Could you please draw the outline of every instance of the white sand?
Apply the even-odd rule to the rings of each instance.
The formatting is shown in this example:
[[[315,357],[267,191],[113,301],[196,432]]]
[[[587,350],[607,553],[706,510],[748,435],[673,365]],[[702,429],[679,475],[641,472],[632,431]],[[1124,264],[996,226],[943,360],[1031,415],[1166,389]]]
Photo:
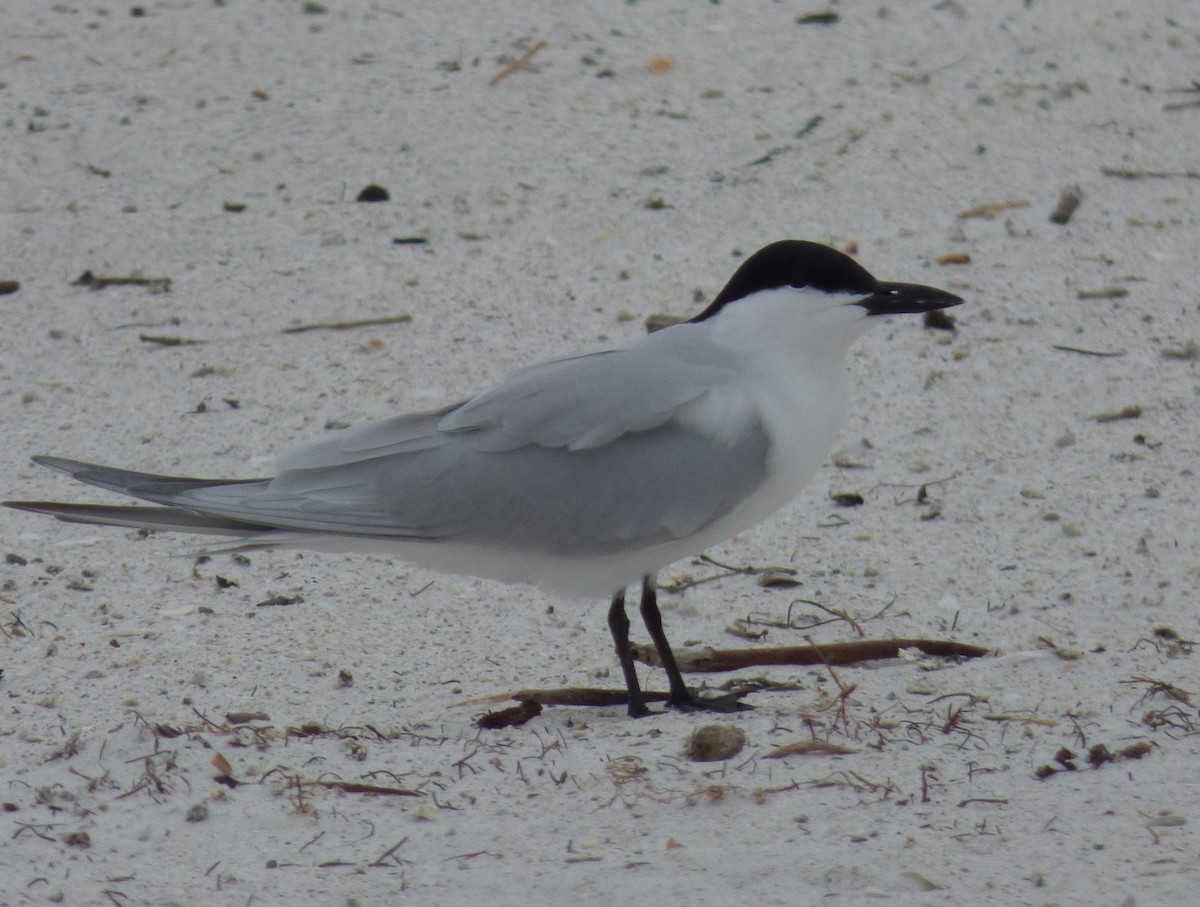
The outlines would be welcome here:
[[[530,590],[423,573],[385,558],[279,553],[195,563],[191,539],[69,526],[13,511],[0,515],[1,570],[0,739],[0,904],[863,904],[1192,904],[1199,879],[1196,710],[1200,668],[1188,640],[1197,638],[1197,359],[1166,356],[1197,340],[1198,180],[1183,175],[1121,180],[1102,167],[1195,172],[1200,111],[1185,88],[1199,75],[1200,9],[1190,1],[835,4],[836,24],[796,24],[821,3],[755,3],[334,3],[320,16],[294,2],[183,0],[111,5],[8,0],[0,43],[3,131],[0,279],[20,280],[19,292],[0,298],[0,494],[9,498],[109,499],[28,463],[45,452],[157,471],[229,476],[262,473],[279,450],[326,428],[454,398],[523,363],[637,334],[649,312],[691,313],[721,287],[742,254],[782,237],[857,244],[861,261],[882,278],[941,284],[964,295],[954,336],[898,318],[858,345],[843,458],[865,468],[828,468],[779,517],[710,552],[723,562],[795,565],[804,585],[770,591],[739,575],[663,599],[673,641],[746,646],[723,629],[748,613],[780,618],[798,597],[846,611],[873,637],[951,638],[993,647],[998,655],[962,664],[908,662],[838,670],[845,702],[826,669],[748,671],[798,688],[754,694],[755,711],[723,719],[673,713],[631,723],[620,709],[552,708],[521,728],[479,732],[464,701],[529,686],[620,685],[600,602],[564,603]],[[714,720],[744,729],[747,747],[729,763],[689,763],[680,754],[691,731]],[[70,286],[84,272],[171,278],[170,291]],[[412,322],[341,332],[280,333],[291,324],[412,314]],[[772,629],[765,645],[854,639],[846,621],[807,630]],[[766,759],[773,748],[815,735],[854,752]],[[1076,183],[1085,199],[1068,226],[1048,222],[1059,191]],[[316,785],[325,779],[413,789],[419,797],[377,796]],[[1087,750],[1141,744],[1146,755],[1089,768]],[[974,205],[1027,200],[989,220],[956,217]],[[541,40],[531,64],[490,87],[489,79]],[[1036,778],[1065,746],[1079,770]],[[266,713],[254,732],[225,723],[238,710]],[[355,203],[366,183],[386,185],[390,203]],[[197,338],[205,344],[162,348],[138,334]],[[861,491],[865,507],[837,509],[828,494]],[[218,753],[242,784],[231,790],[215,779]],[[304,598],[289,607],[255,607],[274,594]],[[1113,287],[1123,298],[1078,299],[1079,292]],[[970,253],[968,265],[933,264],[950,252]],[[1096,420],[1135,405],[1140,418]],[[340,733],[288,733],[309,723]],[[674,574],[716,572],[683,562]]]

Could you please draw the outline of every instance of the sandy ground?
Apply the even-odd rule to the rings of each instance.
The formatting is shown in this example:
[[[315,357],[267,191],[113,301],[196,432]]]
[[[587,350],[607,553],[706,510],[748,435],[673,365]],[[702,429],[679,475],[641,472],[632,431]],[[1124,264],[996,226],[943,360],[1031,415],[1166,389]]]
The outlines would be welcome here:
[[[262,473],[282,447],[337,426],[452,399],[523,363],[638,335],[648,313],[695,313],[750,250],[786,236],[850,246],[877,276],[943,285],[965,296],[954,334],[896,318],[855,347],[853,409],[834,460],[781,515],[709,552],[725,564],[793,566],[803,585],[762,589],[753,575],[729,575],[663,598],[676,644],[759,646],[891,637],[948,638],[990,647],[994,654],[962,664],[914,657],[862,667],[753,669],[775,685],[733,718],[671,714],[631,723],[620,709],[551,708],[519,728],[481,732],[477,699],[527,687],[620,686],[600,602],[563,602],[530,590],[424,573],[384,557],[276,553],[196,561],[194,539],[68,526],[14,511],[1,514],[0,904],[577,904],[1193,904],[1200,874],[1197,616],[1198,188],[1200,9],[1190,1],[835,3],[836,23],[798,22],[820,3],[366,3],[184,0],[112,5],[8,0],[1,41],[0,278],[21,284],[0,300],[0,495],[10,498],[109,499],[28,463],[48,452],[155,471],[232,476]],[[690,762],[684,744],[706,723],[741,729],[746,746],[724,762]],[[171,281],[94,289],[74,283],[83,272]],[[300,324],[406,316],[412,321],[286,334]],[[738,617],[780,623],[754,644],[725,632]],[[1074,184],[1084,199],[1067,225],[1049,221],[1060,191]],[[778,747],[816,738],[844,751],[769,758]],[[713,565],[679,563],[663,582],[717,575]],[[389,202],[355,202],[368,183],[387,188]],[[839,492],[861,493],[862,507],[837,507]]]

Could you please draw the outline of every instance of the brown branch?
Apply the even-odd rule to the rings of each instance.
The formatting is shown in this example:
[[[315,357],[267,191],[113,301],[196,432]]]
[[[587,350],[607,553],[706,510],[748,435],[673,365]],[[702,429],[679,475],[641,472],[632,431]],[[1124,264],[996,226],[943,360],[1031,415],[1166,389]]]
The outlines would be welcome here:
[[[902,649],[916,649],[927,655],[942,657],[979,657],[991,651],[985,647],[952,641],[894,638],[822,644],[819,648],[811,645],[732,649],[700,649],[675,652],[680,670],[687,673],[735,671],[751,667],[774,665],[842,665],[881,659],[898,658]],[[657,667],[661,666],[656,650],[650,645],[633,645],[634,655],[641,662]]]
[[[901,649],[916,649],[929,656],[973,658],[986,655],[990,650],[985,647],[947,640],[897,639],[868,640],[814,645],[717,650],[712,648],[675,652],[680,671],[691,673],[733,671],[751,667],[773,665],[840,665],[899,657]],[[617,706],[628,704],[628,692],[622,689],[572,687],[552,689],[529,689],[497,694],[460,703],[460,706],[490,705],[509,700],[543,706]],[[635,658],[648,665],[662,667],[654,646],[634,644],[632,648]],[[661,702],[669,698],[666,692],[643,691],[646,701]],[[510,710],[519,718],[522,705]],[[493,719],[506,713],[492,713],[488,718]]]
[[[628,692],[623,689],[609,689],[573,687],[554,689],[528,689],[509,694],[506,698],[532,702],[545,706],[565,705],[598,706],[624,705],[628,703]],[[665,701],[668,694],[645,691],[644,696],[647,701]]]

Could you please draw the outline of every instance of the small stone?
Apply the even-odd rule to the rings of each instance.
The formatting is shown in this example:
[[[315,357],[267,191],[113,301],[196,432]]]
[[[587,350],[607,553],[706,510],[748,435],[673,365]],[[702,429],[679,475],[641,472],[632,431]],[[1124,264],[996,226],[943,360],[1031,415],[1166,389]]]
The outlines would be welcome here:
[[[384,202],[390,200],[390,195],[387,189],[377,184],[371,184],[364,187],[357,196],[356,201],[363,203],[375,203]]]

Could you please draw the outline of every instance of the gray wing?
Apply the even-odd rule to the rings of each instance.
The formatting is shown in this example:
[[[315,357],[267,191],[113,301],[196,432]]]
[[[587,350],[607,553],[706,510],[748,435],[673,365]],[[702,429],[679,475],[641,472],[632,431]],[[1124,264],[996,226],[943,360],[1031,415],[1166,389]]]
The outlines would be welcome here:
[[[362,425],[285,452],[276,464],[279,471],[353,463],[357,460],[413,452],[443,443],[442,432],[472,432],[472,445],[481,450],[501,451],[531,444],[575,450],[600,446],[628,432],[644,431],[664,424],[685,405],[730,382],[735,372],[727,353],[713,346],[694,325],[684,324],[648,336],[625,347],[552,360],[514,372],[493,389],[439,410],[403,415]]]
[[[763,482],[770,439],[753,418],[734,437],[716,440],[687,417],[689,409],[712,397],[730,396],[736,373],[732,363],[699,332],[682,325],[618,349],[551,361],[517,372],[490,391],[442,410],[406,415],[348,430],[283,455],[278,476],[222,515],[295,528],[540,551],[565,556],[613,552],[687,537],[729,511]],[[211,488],[198,493],[211,499]]]
[[[736,373],[727,353],[713,346],[702,331],[690,323],[651,335],[626,347],[547,362],[515,373],[492,390],[479,395],[445,414],[438,425],[444,431],[481,430],[476,442],[480,449],[505,450],[529,444],[578,450],[601,446],[626,433],[644,431],[663,425],[682,407],[718,387],[727,385]]]
[[[273,480],[238,483],[152,477],[101,467],[67,470],[80,479],[139,497],[234,523],[246,530],[275,528],[412,541],[448,542],[492,548],[542,552],[565,557],[610,553],[685,538],[727,513],[764,481],[770,439],[755,418],[718,438],[695,415],[696,408],[716,400],[718,410],[738,395],[729,387],[736,374],[730,362],[684,325],[615,350],[549,362],[517,373],[492,390],[460,404],[435,411],[405,415],[351,429],[283,455]]]
[[[177,503],[237,519],[283,527],[423,541],[445,541],[488,548],[539,551],[565,557],[610,553],[687,537],[729,511],[762,482],[769,443],[760,428],[734,444],[714,446],[703,434],[669,423],[652,430],[627,434],[603,446],[577,450],[530,445],[499,451],[478,449],[466,433],[442,433],[443,443],[420,451],[282,473],[266,488],[219,506],[211,489],[200,490]]]

